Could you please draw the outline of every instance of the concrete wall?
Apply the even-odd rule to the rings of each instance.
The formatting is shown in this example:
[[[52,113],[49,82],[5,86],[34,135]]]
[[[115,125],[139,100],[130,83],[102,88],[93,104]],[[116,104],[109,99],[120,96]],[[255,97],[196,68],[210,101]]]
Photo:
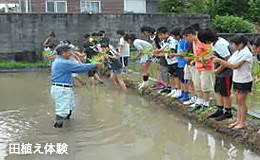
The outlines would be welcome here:
[[[210,17],[206,15],[175,15],[153,14],[116,14],[110,15],[94,14],[90,15],[86,14],[9,14],[0,14],[0,53],[17,53],[35,51],[41,49],[41,44],[50,31],[54,31],[58,39],[68,39],[74,42],[78,43],[82,40],[84,33],[90,33],[101,30],[107,31],[109,36],[115,37],[115,34],[118,29],[123,29],[140,35],[140,27],[144,25],[149,25],[155,28],[162,26],[166,26],[171,29],[177,26],[185,26],[189,24],[197,22],[204,27],[208,26],[210,23]]]

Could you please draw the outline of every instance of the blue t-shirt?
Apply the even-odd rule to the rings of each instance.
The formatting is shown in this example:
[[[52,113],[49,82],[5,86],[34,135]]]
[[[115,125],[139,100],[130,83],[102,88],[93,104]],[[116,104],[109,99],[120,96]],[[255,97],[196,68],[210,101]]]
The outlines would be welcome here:
[[[189,46],[189,44],[187,40],[186,39],[182,39],[178,42],[177,47],[177,53],[182,53],[188,50]],[[184,68],[184,67],[187,62],[184,57],[178,57],[178,68]]]
[[[95,64],[85,64],[75,63],[68,59],[65,59],[60,56],[58,56],[54,61],[52,66],[52,70],[51,79],[52,83],[58,83],[72,85],[73,80],[72,73],[76,73],[87,72],[94,68],[95,66]]]

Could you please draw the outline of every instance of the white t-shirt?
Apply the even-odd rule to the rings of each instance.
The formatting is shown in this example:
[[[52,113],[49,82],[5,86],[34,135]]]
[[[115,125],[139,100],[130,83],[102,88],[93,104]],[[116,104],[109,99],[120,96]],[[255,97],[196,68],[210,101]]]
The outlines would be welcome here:
[[[153,46],[148,42],[140,39],[135,39],[133,43],[134,47],[139,51],[150,48],[151,47]]]
[[[242,49],[243,50],[237,51],[229,58],[228,62],[232,64],[235,64],[240,62],[244,60],[246,61],[245,63],[238,68],[233,70],[233,82],[240,83],[247,83],[253,81],[253,78],[251,72],[253,61],[253,57],[251,52],[247,46]]]
[[[172,37],[170,35],[167,40],[163,40],[161,43],[161,45],[165,52],[166,51],[167,51],[171,49],[176,49],[176,47],[178,43],[179,42]],[[168,65],[174,64],[178,62],[178,61],[177,57],[170,58],[166,52],[165,54],[165,58],[167,62]]]
[[[230,52],[228,48],[229,44],[230,43],[226,40],[222,38],[218,38],[220,39],[214,44],[213,49],[214,51],[218,53],[218,55],[222,57],[223,58],[228,57],[226,56],[230,56]]]
[[[219,36],[218,40],[213,46],[214,55],[217,55],[215,56],[220,57],[224,59],[231,55],[229,48],[229,44],[230,45],[228,41],[220,37]],[[224,77],[231,76],[233,71],[231,70],[233,69],[227,68],[226,69],[222,71],[218,74],[215,76],[220,77]],[[219,64],[215,64],[215,68],[217,68],[221,65]]]
[[[123,47],[122,48],[122,57],[129,57],[130,55],[130,47],[129,43],[124,40],[124,37],[121,37],[119,41],[119,46]]]

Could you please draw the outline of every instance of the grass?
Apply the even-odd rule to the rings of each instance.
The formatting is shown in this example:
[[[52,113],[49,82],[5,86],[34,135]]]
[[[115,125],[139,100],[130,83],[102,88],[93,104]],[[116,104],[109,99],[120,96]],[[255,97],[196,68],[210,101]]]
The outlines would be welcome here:
[[[254,76],[260,76],[260,66],[257,60],[254,60],[253,65],[253,67],[252,72]]]
[[[29,62],[22,62],[6,61],[0,61],[0,69],[18,69],[33,68],[46,68],[47,66],[47,64],[43,62],[27,63]]]
[[[139,72],[140,72],[141,74],[142,70],[141,64],[135,63],[129,63],[128,65],[128,69],[130,69],[134,71]],[[150,67],[150,76],[154,78],[156,77],[156,68],[155,64],[151,64]]]
[[[253,76],[259,78],[260,76],[260,66],[257,60],[254,60],[252,71]],[[254,88],[259,91],[260,89],[260,83],[259,79],[257,80],[255,80],[254,84]]]

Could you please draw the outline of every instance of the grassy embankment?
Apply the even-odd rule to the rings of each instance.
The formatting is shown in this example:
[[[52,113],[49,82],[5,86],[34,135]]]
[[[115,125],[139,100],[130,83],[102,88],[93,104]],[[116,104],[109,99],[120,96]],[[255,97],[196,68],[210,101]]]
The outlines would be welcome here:
[[[32,63],[26,62],[22,62],[6,61],[0,61],[0,69],[25,69],[29,68],[27,69],[34,68],[46,68],[47,66],[47,64],[43,62],[38,62]]]

